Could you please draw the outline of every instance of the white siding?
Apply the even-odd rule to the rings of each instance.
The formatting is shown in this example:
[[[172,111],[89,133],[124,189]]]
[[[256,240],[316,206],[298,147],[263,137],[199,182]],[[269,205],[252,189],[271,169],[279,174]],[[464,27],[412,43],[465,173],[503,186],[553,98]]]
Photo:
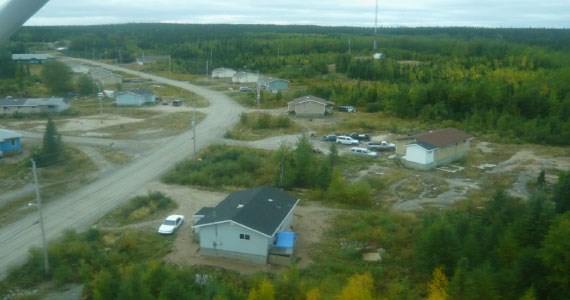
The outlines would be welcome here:
[[[429,164],[433,162],[434,160],[434,150],[428,150],[416,144],[408,144],[410,145],[406,145],[406,154],[405,158],[406,160],[420,164]]]
[[[139,95],[127,92],[128,93],[123,93],[117,94],[116,99],[116,101],[117,105],[122,106],[141,106],[145,101],[144,97],[143,97]]]
[[[220,224],[216,224],[200,227],[199,236],[200,234],[200,247],[203,249],[214,249],[218,251],[224,251],[241,253],[249,255],[258,256],[266,258],[272,239],[254,231],[252,231],[238,224],[230,222]],[[249,235],[249,240],[245,239],[240,239],[240,235]]]

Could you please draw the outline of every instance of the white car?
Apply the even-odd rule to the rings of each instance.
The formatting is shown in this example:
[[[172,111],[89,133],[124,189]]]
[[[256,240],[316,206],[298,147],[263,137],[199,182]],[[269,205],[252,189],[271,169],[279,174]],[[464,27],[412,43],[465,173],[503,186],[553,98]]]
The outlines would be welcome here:
[[[338,143],[346,145],[358,145],[360,142],[357,140],[351,137],[347,136],[337,136],[336,141],[336,143]]]
[[[367,156],[373,157],[377,157],[378,155],[378,153],[374,151],[369,150],[369,149],[357,147],[354,147],[350,149],[351,154]]]
[[[170,215],[162,222],[158,230],[159,234],[171,234],[175,231],[181,226],[184,221],[184,216],[182,215]]]

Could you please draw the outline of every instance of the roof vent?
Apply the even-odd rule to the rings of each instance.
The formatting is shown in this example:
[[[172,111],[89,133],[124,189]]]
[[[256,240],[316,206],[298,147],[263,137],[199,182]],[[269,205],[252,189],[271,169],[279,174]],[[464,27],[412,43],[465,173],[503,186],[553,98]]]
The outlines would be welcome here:
[[[238,204],[237,208],[241,208],[245,205],[242,204]]]
[[[273,202],[274,200],[270,198],[269,197],[268,202]]]

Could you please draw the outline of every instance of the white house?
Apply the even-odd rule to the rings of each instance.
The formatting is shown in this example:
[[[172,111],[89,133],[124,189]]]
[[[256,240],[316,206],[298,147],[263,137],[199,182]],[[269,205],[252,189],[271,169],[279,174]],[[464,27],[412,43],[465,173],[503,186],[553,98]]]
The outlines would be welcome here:
[[[267,263],[270,256],[276,251],[280,253],[291,253],[292,251],[283,251],[282,247],[287,247],[291,250],[293,244],[289,242],[290,238],[285,232],[291,232],[291,226],[294,210],[299,201],[296,197],[277,189],[266,186],[262,186],[232,193],[215,207],[201,209],[194,217],[195,224],[192,226],[199,240],[201,255],[233,258],[258,263]],[[278,236],[286,240],[279,241]]]
[[[94,82],[100,86],[101,87],[105,86],[121,84],[122,82],[122,76],[119,75],[107,70],[98,68],[94,68],[89,71],[90,74]]]
[[[139,106],[143,105],[147,103],[156,103],[156,98],[155,94],[151,91],[147,89],[143,88],[137,88],[127,92],[119,92],[115,94],[116,98],[116,104],[119,106]]]
[[[229,68],[225,68],[221,67],[223,68],[217,68],[212,71],[212,78],[231,78],[238,72],[234,70]]]
[[[235,73],[232,77],[232,82],[235,83],[257,83],[259,79],[259,75],[254,73],[240,71],[240,72]]]
[[[398,140],[396,144],[396,154],[402,155],[401,160],[407,166],[419,169],[429,169],[437,166],[451,163],[466,156],[470,148],[470,141],[473,137],[461,130],[453,128],[446,128],[435,130],[418,134],[404,138]]]

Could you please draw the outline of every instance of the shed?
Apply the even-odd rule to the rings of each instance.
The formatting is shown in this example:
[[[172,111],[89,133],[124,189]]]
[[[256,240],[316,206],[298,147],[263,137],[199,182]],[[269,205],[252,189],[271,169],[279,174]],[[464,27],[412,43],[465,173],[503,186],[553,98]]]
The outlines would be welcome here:
[[[453,128],[440,129],[413,135],[405,139],[400,140],[400,146],[405,141],[404,150],[405,148],[404,156],[402,156],[402,162],[407,166],[420,169],[429,169],[437,166],[451,163],[466,156],[470,148],[470,141],[473,137],[461,130]]]
[[[269,186],[260,186],[260,187],[238,191],[231,194],[212,209],[201,209],[197,214],[205,214],[192,227],[198,236],[201,255],[233,258],[258,263],[266,263],[278,239],[278,233],[291,230],[291,226],[294,209],[300,200],[285,192]]]
[[[333,110],[334,102],[328,101],[324,99],[310,95],[294,99],[288,103],[288,112],[293,113],[298,116],[315,117],[331,114]]]
[[[147,103],[156,103],[156,98],[155,94],[151,91],[147,89],[143,88],[137,88],[126,92],[122,92],[116,93],[116,102],[118,106],[140,106]]]
[[[21,139],[22,135],[14,131],[9,130],[5,129],[0,129],[0,157],[1,157],[21,152],[22,148],[21,143]]]

